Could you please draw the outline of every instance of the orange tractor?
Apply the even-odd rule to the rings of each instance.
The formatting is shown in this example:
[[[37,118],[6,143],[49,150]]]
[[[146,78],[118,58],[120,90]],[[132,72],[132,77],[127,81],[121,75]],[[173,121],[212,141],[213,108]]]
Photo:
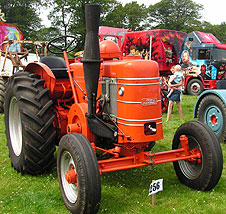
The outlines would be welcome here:
[[[12,165],[18,172],[34,175],[39,174],[51,169],[54,159],[55,147],[59,144],[57,158],[57,170],[60,187],[65,206],[73,213],[97,213],[101,197],[101,186],[100,173],[127,169],[169,162],[173,162],[176,173],[180,181],[191,188],[205,191],[214,188],[221,176],[223,161],[221,148],[215,135],[209,127],[198,121],[188,122],[180,126],[176,132],[173,141],[172,150],[154,153],[151,150],[156,141],[163,138],[161,103],[160,92],[160,80],[157,62],[131,58],[120,59],[120,51],[117,45],[111,41],[102,41],[99,46],[98,30],[100,11],[100,5],[86,5],[86,38],[83,61],[70,63],[66,54],[74,49],[75,37],[69,36],[59,37],[48,43],[48,50],[55,53],[63,53],[64,59],[58,57],[48,56],[41,58],[40,62],[34,62],[27,65],[23,72],[16,73],[10,79],[6,89],[5,108],[5,120],[7,143]],[[98,155],[105,157],[97,160]],[[60,40],[63,41],[60,47]]]

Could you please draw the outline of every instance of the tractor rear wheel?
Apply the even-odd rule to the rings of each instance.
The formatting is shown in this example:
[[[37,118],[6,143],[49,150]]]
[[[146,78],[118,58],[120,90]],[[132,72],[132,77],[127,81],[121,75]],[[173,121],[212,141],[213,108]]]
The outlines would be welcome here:
[[[57,166],[58,178],[60,186],[62,196],[65,204],[68,210],[73,213],[81,213],[88,214],[95,213],[98,211],[101,195],[101,187],[100,174],[98,164],[92,147],[90,143],[86,137],[82,134],[72,133],[62,137],[59,144],[57,159]]]
[[[207,191],[215,187],[219,180],[220,179],[223,167],[223,160],[222,151],[218,140],[213,132],[202,123],[195,121],[191,121],[193,122],[188,122],[180,126],[176,132],[173,141],[172,149],[176,149],[180,148],[180,136],[185,134],[188,139],[190,151],[194,149],[198,149],[201,153],[201,162],[192,162],[188,160],[184,160],[173,162],[174,168],[180,182],[191,188],[204,191]]]
[[[23,174],[25,173],[33,175],[42,173],[51,169],[54,159],[56,132],[53,126],[53,122],[55,117],[51,109],[53,103],[48,94],[48,89],[44,87],[44,80],[39,79],[38,75],[25,72],[17,73],[10,78],[7,86],[4,106],[5,112],[5,121],[7,144],[12,165],[17,171]]]
[[[197,116],[199,121],[206,123],[215,133],[217,136],[219,141],[222,142],[226,139],[226,107],[223,101],[217,96],[213,94],[209,94],[211,95],[208,95],[202,99],[198,107]]]
[[[0,77],[0,113],[3,113],[4,111],[4,105],[3,107],[4,101],[4,99],[5,95],[4,97],[5,91],[5,83],[2,77]]]

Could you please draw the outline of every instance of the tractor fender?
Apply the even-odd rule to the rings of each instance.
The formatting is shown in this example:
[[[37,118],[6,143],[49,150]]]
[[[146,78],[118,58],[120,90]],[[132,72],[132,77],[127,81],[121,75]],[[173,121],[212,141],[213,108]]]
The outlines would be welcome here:
[[[210,94],[212,94],[218,97],[222,100],[226,107],[226,90],[224,89],[218,89],[216,90],[207,90],[201,93],[197,99],[195,104],[193,114],[193,118],[197,118],[197,113],[199,105],[203,98]]]
[[[68,134],[75,132],[77,133],[81,133],[88,138],[89,141],[92,142],[94,141],[94,136],[89,129],[87,122],[86,116],[85,116],[88,112],[88,103],[74,103],[71,107],[68,114],[68,118],[67,133]]]
[[[52,94],[54,90],[56,82],[56,79],[53,73],[48,66],[42,63],[35,62],[31,62],[33,63],[29,63],[25,68],[24,71],[31,73],[34,73],[40,75],[41,79],[44,79],[45,81],[45,86],[50,89],[50,93]]]

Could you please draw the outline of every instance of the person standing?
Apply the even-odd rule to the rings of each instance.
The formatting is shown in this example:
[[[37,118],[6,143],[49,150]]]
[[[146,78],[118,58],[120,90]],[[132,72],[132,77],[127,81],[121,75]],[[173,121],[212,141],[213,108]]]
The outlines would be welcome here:
[[[182,94],[181,88],[184,82],[184,76],[179,82],[175,84],[171,84],[171,82],[168,83],[169,87],[173,89],[172,93],[171,94],[168,98],[169,102],[167,116],[166,122],[168,122],[170,118],[172,111],[173,103],[176,102],[180,118],[180,120],[183,120],[182,112],[181,101],[181,92]],[[178,70],[179,68],[180,64],[179,66],[178,64]],[[181,68],[180,69],[181,71]]]
[[[172,75],[171,75],[168,83],[171,85],[173,85],[178,84],[184,77],[182,69],[181,71],[181,66],[179,65],[177,65],[170,71],[174,74]],[[182,86],[176,87],[176,89],[174,87],[170,87],[169,85],[169,92],[167,96],[167,98],[169,98],[173,92],[175,90],[182,90]]]

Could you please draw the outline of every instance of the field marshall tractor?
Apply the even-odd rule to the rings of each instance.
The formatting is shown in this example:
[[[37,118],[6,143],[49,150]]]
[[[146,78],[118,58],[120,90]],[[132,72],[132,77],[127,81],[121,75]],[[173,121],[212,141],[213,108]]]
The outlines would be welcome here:
[[[173,139],[172,150],[154,153],[151,150],[157,140],[161,140],[163,136],[159,70],[156,62],[149,60],[136,59],[129,57],[121,58],[120,49],[114,41],[103,41],[99,43],[98,33],[100,14],[100,5],[89,4],[85,6],[86,22],[86,36],[83,60],[69,63],[67,53],[75,49],[76,38],[72,36],[59,37],[49,42],[47,47],[50,52],[63,53],[64,59],[56,56],[46,56],[41,58],[39,62],[28,63],[23,72],[16,73],[11,77],[6,88],[5,109],[5,120],[7,144],[12,165],[18,172],[34,175],[48,171],[54,163],[54,153],[58,145],[57,162],[57,173],[62,196],[67,209],[73,213],[97,213],[100,204],[101,194],[101,182],[100,175],[107,172],[122,170],[169,162],[173,162],[176,174],[181,182],[190,188],[207,191],[215,187],[220,179],[223,165],[222,151],[215,134],[207,125],[196,121],[186,122],[177,129]]]

